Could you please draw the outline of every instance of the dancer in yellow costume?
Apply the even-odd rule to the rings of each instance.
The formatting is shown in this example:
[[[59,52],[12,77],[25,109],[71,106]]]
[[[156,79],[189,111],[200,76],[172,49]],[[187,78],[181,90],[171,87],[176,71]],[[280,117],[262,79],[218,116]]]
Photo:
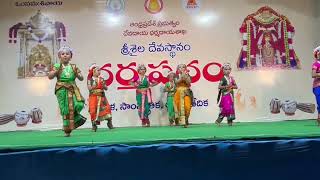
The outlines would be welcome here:
[[[177,122],[187,128],[189,123],[189,118],[192,106],[193,94],[190,88],[191,82],[191,78],[189,74],[188,73],[187,68],[185,64],[179,64],[177,68],[175,83],[176,83],[176,92],[174,96],[175,113],[176,113],[175,117],[177,118]]]

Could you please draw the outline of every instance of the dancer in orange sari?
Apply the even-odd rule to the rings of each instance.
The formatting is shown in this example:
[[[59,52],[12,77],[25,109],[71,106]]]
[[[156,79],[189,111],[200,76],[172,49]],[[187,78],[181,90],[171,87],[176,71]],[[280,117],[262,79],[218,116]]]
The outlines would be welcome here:
[[[104,91],[108,89],[105,83],[105,81],[100,75],[100,68],[95,64],[94,64],[89,68],[89,73],[87,79],[87,85],[89,92],[89,112],[91,117],[92,125],[92,131],[96,132],[97,130],[97,125],[100,125],[100,122],[106,120],[108,121],[107,125],[109,129],[113,129],[112,121],[111,108],[105,95]]]

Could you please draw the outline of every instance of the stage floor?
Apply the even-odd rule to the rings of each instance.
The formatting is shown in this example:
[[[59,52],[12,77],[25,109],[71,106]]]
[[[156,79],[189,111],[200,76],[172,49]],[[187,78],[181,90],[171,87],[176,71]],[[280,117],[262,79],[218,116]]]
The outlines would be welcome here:
[[[73,131],[71,137],[65,138],[62,130],[44,131],[29,131],[7,132],[0,132],[0,149],[33,149],[59,147],[90,145],[122,144],[133,145],[141,145],[165,142],[198,141],[209,140],[228,140],[251,139],[282,138],[280,139],[290,138],[320,137],[320,127],[317,126],[315,120],[297,120],[295,121],[267,122],[244,123],[244,122],[236,123],[231,128],[226,124],[222,124],[222,126],[218,127],[214,124],[208,124],[190,125],[189,128],[175,127],[168,126],[144,128],[142,127],[118,128],[111,130],[104,128],[99,128],[97,132],[92,132],[91,129],[81,129]],[[101,126],[106,126],[106,123]]]

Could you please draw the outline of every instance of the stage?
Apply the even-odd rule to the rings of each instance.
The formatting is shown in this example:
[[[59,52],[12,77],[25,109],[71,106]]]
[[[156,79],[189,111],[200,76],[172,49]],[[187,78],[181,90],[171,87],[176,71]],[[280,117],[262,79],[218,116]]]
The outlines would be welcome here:
[[[301,120],[297,121],[266,122],[256,123],[236,123],[231,128],[225,124],[219,128],[214,124],[191,125],[187,129],[180,127],[156,127],[144,128],[140,127],[118,128],[111,130],[101,128],[95,133],[88,129],[75,130],[70,138],[63,137],[63,130],[58,130],[53,131],[7,132],[0,133],[1,144],[0,157],[0,167],[1,179],[7,180],[20,179],[45,180],[68,179],[86,180],[91,179],[160,179],[221,179],[225,180],[244,179],[250,180],[257,179],[267,180],[274,179],[317,179],[320,156],[320,129],[314,120]]]
[[[144,128],[146,127],[138,127],[118,128],[111,130],[102,127],[106,127],[106,124],[102,124],[99,128],[97,132],[92,132],[91,129],[81,129],[73,131],[71,137],[65,138],[62,130],[44,131],[26,131],[4,132],[0,133],[0,140],[1,138],[0,148],[2,151],[9,150],[19,150],[60,147],[81,146],[106,145],[122,144],[131,145],[145,145],[159,143],[173,143],[197,141],[197,142],[206,141],[235,140],[247,140],[270,139],[306,138],[313,137],[320,137],[320,127],[317,126],[315,120],[297,120],[293,121],[267,122],[255,122],[253,123],[237,122],[230,128],[226,123],[219,127],[214,124],[206,124],[190,125],[189,128],[183,128],[179,126],[167,126]]]

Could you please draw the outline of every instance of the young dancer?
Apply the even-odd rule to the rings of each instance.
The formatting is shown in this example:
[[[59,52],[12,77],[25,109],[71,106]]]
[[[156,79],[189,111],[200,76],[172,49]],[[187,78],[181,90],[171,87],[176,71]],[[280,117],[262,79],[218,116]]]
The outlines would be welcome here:
[[[189,123],[189,118],[192,106],[193,94],[193,93],[190,88],[191,84],[191,77],[188,73],[187,67],[185,64],[181,64],[177,66],[176,78],[175,79],[176,88],[176,92],[174,96],[174,103],[176,108],[175,111],[175,116],[180,125],[182,125],[186,128],[188,127]]]
[[[108,121],[107,125],[109,129],[113,129],[112,120],[111,108],[107,99],[104,90],[105,92],[108,88],[105,83],[105,80],[99,75],[101,74],[100,69],[96,64],[94,64],[89,68],[89,72],[87,78],[87,85],[89,92],[89,112],[91,117],[92,125],[92,129],[95,133],[97,130],[97,125],[100,125],[100,122],[106,120]]]
[[[84,99],[80,93],[79,89],[76,84],[75,80],[76,78],[81,81],[84,79],[78,67],[74,64],[70,63],[73,53],[71,47],[64,46],[59,49],[58,54],[59,60],[60,58],[60,63],[56,63],[51,70],[48,75],[49,79],[57,78],[55,89],[55,93],[57,97],[58,102],[63,121],[63,127],[66,137],[69,137],[73,129],[75,129],[84,124],[86,120],[80,113],[84,106]]]
[[[146,68],[144,64],[140,64],[137,69],[138,75],[138,77],[134,79],[129,83],[136,88],[136,99],[138,106],[138,113],[143,127],[150,127],[150,123],[149,116],[151,112],[150,109],[150,103],[152,103],[151,88],[152,87],[158,84],[157,82],[151,82],[146,74]]]
[[[315,58],[314,62],[312,66],[312,78],[314,78],[313,85],[313,92],[315,96],[317,104],[318,115],[317,122],[319,127],[320,125],[320,46],[315,49],[314,50],[314,58]]]
[[[168,117],[170,124],[170,126],[174,125],[175,121],[175,117],[174,102],[174,96],[176,89],[174,79],[175,81],[175,73],[171,71],[170,71],[167,76],[168,80],[169,80],[165,85],[164,91],[167,92],[167,100],[166,104],[168,112]]]
[[[219,88],[219,92],[217,102],[219,103],[220,100],[219,108],[220,106],[220,112],[217,119],[215,123],[220,126],[220,124],[225,116],[227,118],[228,126],[232,126],[233,122],[233,120],[235,120],[234,98],[234,94],[233,89],[237,89],[237,86],[235,81],[233,77],[231,76],[230,75],[231,71],[231,67],[230,63],[225,63],[222,68],[224,75],[222,79],[220,81],[218,88]]]

